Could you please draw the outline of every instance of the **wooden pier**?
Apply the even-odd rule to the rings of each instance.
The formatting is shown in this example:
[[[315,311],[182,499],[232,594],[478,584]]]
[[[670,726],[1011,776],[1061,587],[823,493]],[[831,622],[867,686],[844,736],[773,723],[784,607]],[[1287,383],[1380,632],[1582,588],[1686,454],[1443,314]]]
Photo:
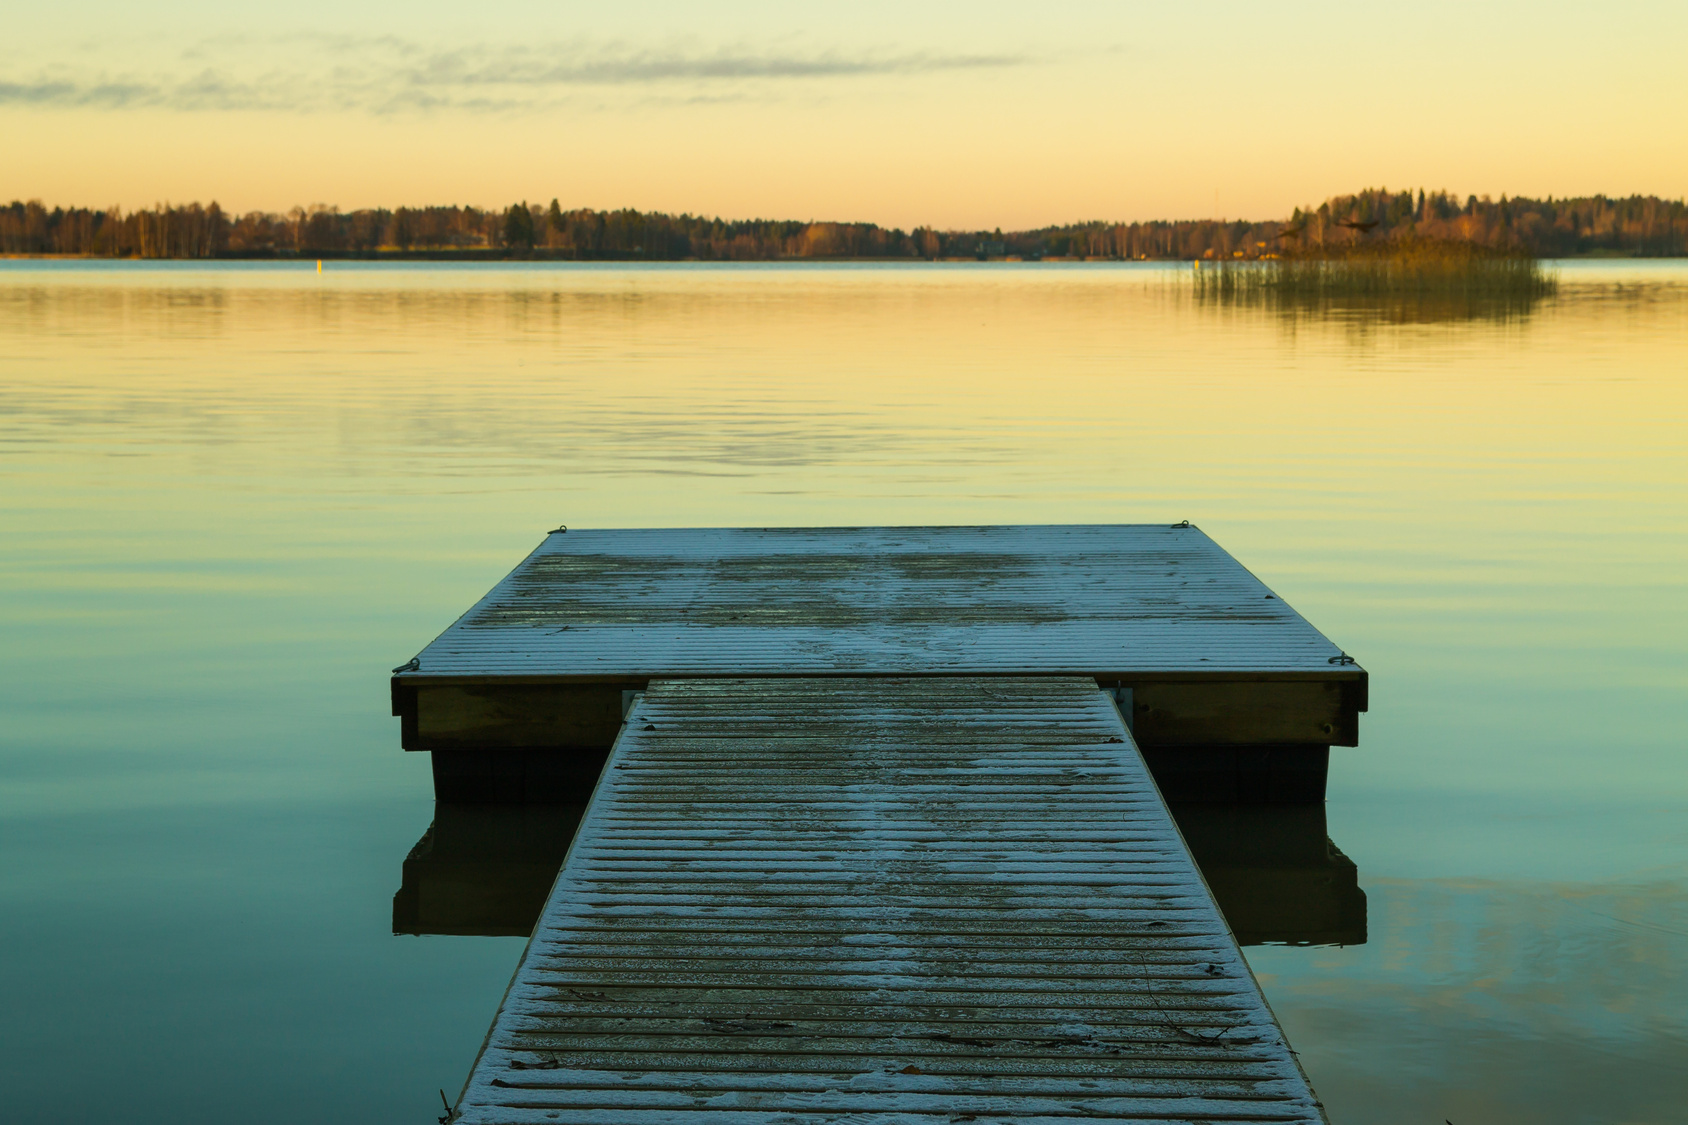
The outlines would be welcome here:
[[[953,678],[678,680],[654,682],[634,706],[456,1111],[461,1122],[698,1123],[1049,1121],[1078,1118],[1144,1121],[1319,1122],[1323,1116],[1110,700],[1087,678]]]
[[[1047,1122],[1076,1117],[1165,1122],[1323,1121],[1323,1117],[1163,799],[1313,805],[1322,800],[1330,746],[1356,744],[1367,674],[1197,528],[1160,526],[610,531],[558,531],[393,679],[405,748],[432,753],[437,797],[452,802],[590,801],[453,1120],[514,1123],[783,1125],[799,1122]],[[394,927],[447,926],[423,892],[446,888],[486,925],[521,911],[509,894],[483,896],[426,838],[407,864]],[[1321,935],[1363,935],[1363,897],[1355,886],[1321,924]],[[1325,851],[1321,876],[1339,890],[1346,860]],[[1272,916],[1259,931],[1282,941],[1296,920]],[[1246,845],[1238,868],[1266,870]],[[1248,876],[1227,893],[1245,901]]]
[[[1197,528],[1186,525],[915,528],[574,530],[552,534],[515,570],[393,677],[393,703],[405,749],[432,753],[437,797],[445,801],[567,801],[591,786],[621,725],[624,696],[661,677],[1065,674],[1089,677],[1127,701],[1129,724],[1167,799],[1312,803],[1322,800],[1330,747],[1358,745],[1358,717],[1367,707],[1367,673]]]

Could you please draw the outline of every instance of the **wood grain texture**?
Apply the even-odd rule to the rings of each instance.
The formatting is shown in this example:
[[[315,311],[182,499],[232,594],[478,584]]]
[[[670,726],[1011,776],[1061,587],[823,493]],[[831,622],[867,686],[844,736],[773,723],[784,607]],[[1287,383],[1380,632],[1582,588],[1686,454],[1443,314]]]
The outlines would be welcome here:
[[[419,667],[396,676],[397,684],[540,680],[584,682],[676,677],[742,676],[1068,674],[1113,677],[1288,676],[1334,681],[1358,681],[1365,672],[1198,528],[1153,525],[987,527],[582,530],[553,535],[419,655]]]
[[[632,711],[456,1110],[462,1123],[573,1122],[581,1125],[838,1123],[1147,1121],[1318,1122],[1324,1118],[1111,702],[1086,678],[656,680]]]

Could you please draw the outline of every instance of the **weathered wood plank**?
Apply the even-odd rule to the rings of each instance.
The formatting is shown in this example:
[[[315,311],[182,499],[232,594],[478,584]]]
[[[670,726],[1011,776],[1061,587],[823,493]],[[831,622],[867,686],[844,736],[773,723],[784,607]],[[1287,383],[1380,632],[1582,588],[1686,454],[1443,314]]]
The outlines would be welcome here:
[[[991,1120],[1024,1124],[1089,1116],[1142,1121],[1321,1122],[1322,1115],[1109,699],[1084,678],[993,681],[989,693],[964,680],[886,679],[815,697],[812,680],[656,681],[634,707],[458,1106],[462,1123],[577,1122],[581,1125]]]
[[[402,732],[405,750],[493,749],[497,748],[608,749],[622,725],[622,687],[618,685],[528,684],[471,684],[467,685],[406,685],[407,694],[399,705],[400,717],[409,719]]]
[[[1200,530],[1185,524],[1003,527],[581,530],[549,536],[521,565],[419,655],[419,667],[399,675],[402,684],[532,678],[554,681],[762,675],[786,676],[1060,674],[1189,678],[1293,676],[1325,681],[1363,679],[1363,671]]]

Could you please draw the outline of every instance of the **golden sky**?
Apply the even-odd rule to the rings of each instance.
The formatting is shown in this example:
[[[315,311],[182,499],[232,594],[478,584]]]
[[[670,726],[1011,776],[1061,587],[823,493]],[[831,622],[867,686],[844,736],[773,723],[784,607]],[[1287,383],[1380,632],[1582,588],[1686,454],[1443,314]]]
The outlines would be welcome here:
[[[493,0],[477,5],[301,2],[281,11],[175,0],[140,8],[107,0],[66,0],[8,17],[15,47],[0,62],[0,196],[93,206],[215,199],[237,212],[323,202],[345,207],[560,200],[565,207],[631,207],[748,217],[863,219],[907,227],[1022,227],[1085,219],[1268,217],[1362,186],[1447,188],[1462,194],[1688,194],[1688,116],[1682,112],[1681,44],[1688,41],[1688,4],[1655,2],[1366,5],[1210,2],[1179,5],[1050,0],[1040,4],[679,2],[640,0],[614,5]]]

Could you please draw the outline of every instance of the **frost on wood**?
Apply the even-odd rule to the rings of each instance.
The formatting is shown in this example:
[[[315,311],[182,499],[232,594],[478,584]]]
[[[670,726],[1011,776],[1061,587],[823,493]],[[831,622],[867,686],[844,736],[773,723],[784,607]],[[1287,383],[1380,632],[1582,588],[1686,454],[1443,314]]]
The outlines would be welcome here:
[[[1110,700],[1083,678],[658,680],[635,706],[457,1109],[463,1122],[768,1125],[776,1123],[1125,1120],[1321,1122],[1323,1116]]]
[[[419,676],[709,676],[727,674],[945,673],[1102,672],[1281,673],[1329,675],[1342,652],[1197,527],[1156,525],[945,528],[585,530],[551,535],[513,572],[420,654]]]

